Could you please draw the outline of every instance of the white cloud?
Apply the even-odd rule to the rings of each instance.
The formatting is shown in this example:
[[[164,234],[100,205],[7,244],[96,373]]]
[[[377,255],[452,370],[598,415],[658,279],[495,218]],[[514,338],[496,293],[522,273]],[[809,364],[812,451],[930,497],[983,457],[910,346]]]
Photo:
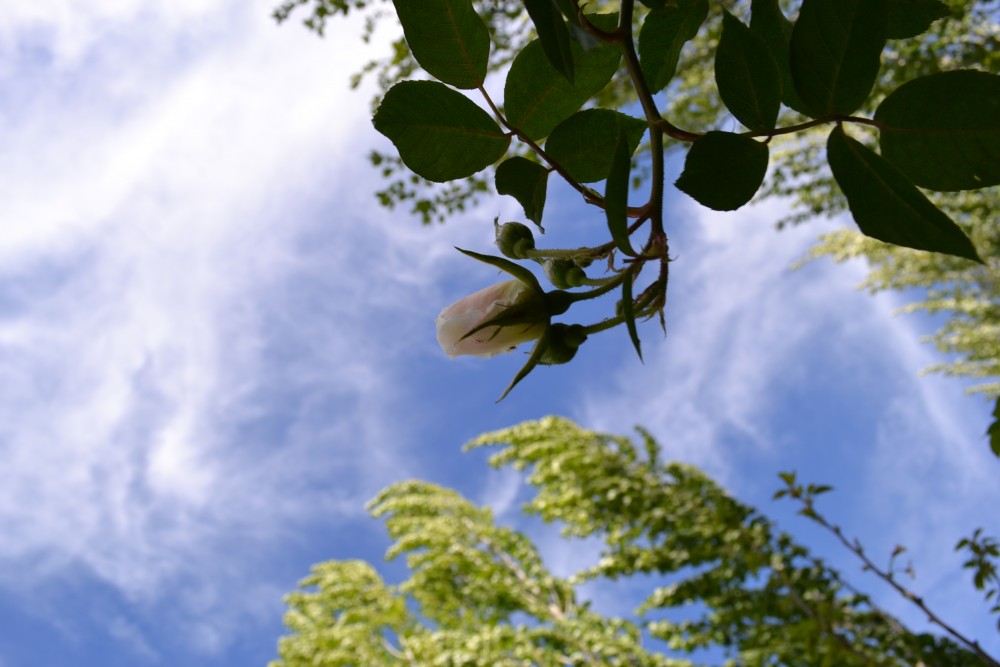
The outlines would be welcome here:
[[[407,335],[416,294],[427,296],[448,262],[441,262],[440,235],[401,225],[380,211],[360,220],[351,215],[361,197],[369,210],[374,186],[358,137],[370,136],[367,93],[349,93],[346,78],[367,56],[354,36],[323,41],[295,26],[278,29],[268,15],[272,3],[150,3],[124,2],[5,13],[0,33],[56,54],[50,63],[24,63],[32,72],[0,71],[7,97],[0,110],[0,217],[6,222],[0,244],[0,533],[1,586],[23,591],[84,572],[117,589],[134,604],[150,610],[168,596],[183,607],[177,622],[199,628],[198,643],[207,650],[221,649],[247,616],[271,617],[282,590],[254,572],[283,540],[294,543],[304,526],[360,513],[363,501],[413,463],[404,452],[408,426],[394,417],[405,394],[396,381],[392,357],[408,349],[385,324],[390,313]],[[119,622],[108,631],[141,648],[140,637]],[[147,39],[150,49],[131,48]]]

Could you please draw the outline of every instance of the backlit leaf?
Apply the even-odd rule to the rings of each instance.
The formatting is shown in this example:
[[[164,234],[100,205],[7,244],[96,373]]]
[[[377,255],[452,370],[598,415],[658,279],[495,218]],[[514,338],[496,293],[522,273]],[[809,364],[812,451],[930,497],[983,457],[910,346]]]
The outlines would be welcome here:
[[[576,113],[558,125],[551,133],[545,144],[546,153],[563,167],[579,184],[606,180],[610,171],[615,147],[620,137],[625,137],[629,156],[635,151],[647,127],[645,121],[609,109],[588,109]]]
[[[902,173],[876,153],[845,134],[842,127],[838,126],[830,134],[827,145],[829,163],[835,179],[846,197],[854,219],[863,233],[881,241],[907,247],[954,255],[982,262],[971,242],[961,229],[923,195]]]
[[[887,0],[887,36],[891,39],[903,39],[917,36],[927,31],[933,22],[950,14],[949,7],[938,0]]]
[[[675,74],[681,50],[685,43],[696,35],[708,14],[708,0],[677,0],[676,3],[649,12],[640,31],[638,49],[641,66],[651,90],[656,92],[666,87]]]
[[[544,53],[552,67],[566,78],[571,84],[574,79],[574,66],[570,43],[570,35],[559,9],[552,0],[524,0],[525,7],[533,23]]]
[[[510,139],[484,110],[460,93],[440,83],[429,81],[404,81],[395,85],[387,92],[373,118],[374,127],[393,142],[406,166],[419,175],[431,181],[442,182],[470,176],[500,159],[506,152]]]
[[[490,40],[488,29],[483,21],[474,10],[470,0],[392,0],[414,59],[429,73],[441,81],[459,88],[472,89],[481,86],[485,78],[489,58]]]
[[[551,66],[538,39],[529,43],[515,58],[508,73],[504,89],[505,111],[508,122],[534,140],[545,138],[554,127],[577,111],[588,99],[606,86],[617,70],[621,55],[620,49],[612,44],[601,44],[585,51],[574,41],[570,46],[573,56],[574,82],[570,82]],[[616,14],[591,15],[590,20],[603,29],[613,29],[617,19]]]
[[[798,19],[793,28],[790,43],[790,57],[793,80],[797,92],[813,116],[820,117],[832,114],[850,114],[859,108],[867,98],[878,73],[881,53],[886,40],[886,0],[803,0]]]
[[[546,197],[549,170],[541,164],[520,156],[516,156],[502,162],[496,169],[495,180],[497,191],[501,194],[513,196],[522,206],[528,219],[540,225]]]
[[[715,66],[715,76],[720,95],[727,108],[743,125],[753,130],[769,130],[774,128],[781,102],[781,82],[779,72],[768,47],[762,38],[729,13],[724,11],[722,34],[716,51]]]
[[[687,154],[683,171],[674,185],[703,205],[718,211],[736,210],[750,201],[762,184],[767,168],[769,152],[766,144],[746,136],[727,132],[709,132],[694,142]]]
[[[803,114],[807,113],[804,103],[800,99],[792,81],[791,68],[789,60],[789,42],[793,25],[783,13],[778,0],[752,0],[750,29],[764,40],[779,71],[781,79],[782,101],[785,105]]]
[[[909,81],[898,88],[885,99],[876,112],[875,119],[889,127],[880,133],[881,154],[917,185],[936,190],[966,190],[1000,184],[1000,76],[974,70],[959,70],[934,74]]]

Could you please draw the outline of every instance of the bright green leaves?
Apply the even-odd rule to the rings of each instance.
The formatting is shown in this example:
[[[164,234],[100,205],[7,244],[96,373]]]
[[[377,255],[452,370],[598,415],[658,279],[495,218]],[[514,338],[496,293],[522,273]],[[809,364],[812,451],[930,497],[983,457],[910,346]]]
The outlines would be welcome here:
[[[522,206],[528,219],[540,225],[547,192],[547,182],[549,170],[540,164],[523,157],[516,156],[502,162],[496,169],[495,182],[497,190],[500,194],[513,196]]]
[[[961,70],[936,74],[906,82],[886,98],[876,112],[875,119],[887,127],[880,132],[881,154],[916,184],[930,189],[948,191],[974,189],[1000,184],[1000,76],[978,71]]]
[[[545,149],[548,156],[561,166],[570,177],[581,183],[589,183],[606,179],[610,171],[615,147],[621,137],[625,138],[629,157],[635,151],[647,127],[646,122],[612,110],[602,109],[587,109],[574,114],[554,128],[546,142]]]
[[[726,132],[709,132],[697,140],[689,150],[682,173],[674,185],[703,205],[716,211],[727,211],[736,210],[751,200],[762,184],[767,168],[769,153],[767,145],[747,136]]]
[[[778,68],[764,39],[752,31],[728,12],[723,13],[723,29],[716,53],[715,66],[715,76],[720,95],[727,108],[744,125],[752,130],[769,130],[774,128],[780,107],[782,85]]]
[[[458,88],[471,89],[480,87],[485,79],[489,57],[490,39],[486,25],[474,10],[470,0],[393,0],[407,42],[414,57],[424,70],[441,81]]]
[[[899,171],[876,153],[845,134],[839,125],[830,134],[827,146],[828,160],[835,179],[846,197],[853,217],[864,234],[887,243],[918,249],[954,255],[982,262],[972,244],[960,228],[938,209]]]
[[[803,0],[799,17],[793,28],[789,49],[794,86],[810,114],[817,118],[833,114],[847,115],[858,109],[866,100],[877,76],[880,64],[880,55],[886,40],[886,0]]]
[[[913,37],[921,34],[927,30],[933,22],[949,15],[949,10],[947,6],[938,0],[887,0],[887,37],[891,39],[901,39]]]
[[[572,83],[552,67],[539,40],[533,40],[514,59],[507,77],[504,90],[505,112],[508,121],[532,140],[543,139],[561,122],[578,110],[584,103],[608,84],[616,71],[621,57],[621,52],[614,44],[601,44],[585,51],[575,42],[571,43],[574,77]],[[616,17],[612,15],[597,15],[589,17],[597,26],[612,28]]]
[[[501,159],[511,140],[487,113],[463,95],[440,83],[428,81],[404,81],[393,86],[386,94],[373,119],[376,129],[390,139],[396,147],[404,164],[417,174],[430,181],[443,182],[469,176]]]
[[[553,68],[561,74],[572,84],[574,78],[574,68],[573,57],[570,45],[570,35],[561,13],[552,0],[524,0],[525,7],[534,25],[544,52]]]
[[[647,79],[651,91],[656,92],[666,87],[675,74],[681,50],[685,43],[695,37],[707,16],[708,10],[708,0],[678,0],[668,6],[650,11],[646,18],[640,31],[638,50],[642,69]]]

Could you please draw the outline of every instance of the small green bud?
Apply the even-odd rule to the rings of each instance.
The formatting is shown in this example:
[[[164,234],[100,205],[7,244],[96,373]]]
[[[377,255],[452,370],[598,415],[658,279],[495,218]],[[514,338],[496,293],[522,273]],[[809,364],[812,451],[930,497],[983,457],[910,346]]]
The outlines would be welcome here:
[[[539,363],[546,365],[557,365],[566,363],[573,359],[578,349],[587,338],[584,326],[577,324],[568,325],[557,323],[551,326],[548,345],[543,353]]]
[[[515,222],[508,222],[496,227],[495,243],[502,254],[511,259],[525,259],[528,251],[536,248],[532,232],[526,225]]]
[[[583,285],[586,278],[586,274],[573,260],[563,259],[548,259],[543,262],[543,267],[546,274],[551,283],[558,289],[569,289]]]

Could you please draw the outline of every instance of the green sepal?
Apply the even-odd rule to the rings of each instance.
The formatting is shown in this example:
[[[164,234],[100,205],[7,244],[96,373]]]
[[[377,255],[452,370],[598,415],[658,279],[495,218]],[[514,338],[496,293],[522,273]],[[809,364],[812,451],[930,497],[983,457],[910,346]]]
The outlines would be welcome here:
[[[918,186],[940,191],[971,190],[1000,184],[1000,76],[976,70],[958,70],[929,75],[906,82],[886,97],[875,112],[875,120],[887,127],[880,132],[880,148],[883,156]]]
[[[705,134],[692,144],[685,159],[683,171],[675,183],[676,187],[706,207],[719,211],[730,211],[738,209],[750,201],[759,189],[765,177],[769,158],[769,150],[767,145],[748,136],[727,132],[713,131]]]
[[[866,235],[884,242],[911,248],[954,255],[983,263],[972,243],[962,230],[946,215],[936,207],[894,166],[866,146],[847,135],[839,124],[830,134],[827,145],[828,160],[834,177],[847,199],[850,210],[861,231]]]
[[[736,119],[751,130],[770,130],[774,128],[781,105],[782,86],[780,73],[769,48],[764,39],[728,12],[723,9],[723,29],[716,52],[714,67],[717,86],[723,102]]]
[[[524,267],[505,258],[482,254],[456,247],[456,250],[468,256],[495,267],[511,275],[534,289],[540,293],[544,292],[539,282],[533,273]]]
[[[574,65],[572,52],[570,46],[570,35],[559,9],[552,0],[522,0],[527,12],[533,23],[544,53],[552,67],[561,74],[566,80],[572,84],[574,79]]]
[[[631,155],[626,138],[619,137],[614,149],[610,174],[607,179],[605,195],[605,210],[610,234],[617,248],[622,252],[630,256],[637,255],[630,243],[628,228],[627,208],[628,200],[629,179],[631,164]]]
[[[622,285],[622,313],[630,339],[636,351],[640,361],[643,361],[641,347],[641,342],[639,338],[636,325],[632,292],[633,279],[630,271],[625,271],[623,276]]]
[[[527,218],[540,226],[547,194],[547,182],[550,171],[545,166],[521,156],[516,156],[503,161],[497,166],[495,176],[495,185],[499,194],[513,196],[521,205]]]

